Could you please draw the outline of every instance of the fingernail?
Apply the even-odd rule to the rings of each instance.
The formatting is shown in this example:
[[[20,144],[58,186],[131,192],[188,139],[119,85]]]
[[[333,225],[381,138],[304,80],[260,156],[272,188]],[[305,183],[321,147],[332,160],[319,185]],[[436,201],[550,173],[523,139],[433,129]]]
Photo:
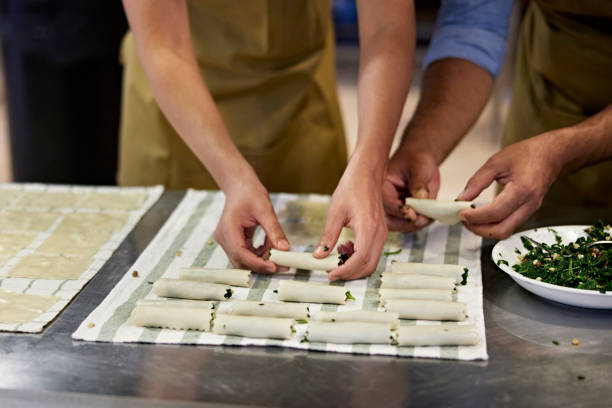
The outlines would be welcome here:
[[[423,187],[419,188],[415,191],[415,196],[419,198],[428,198],[429,196],[429,191],[427,188]]]

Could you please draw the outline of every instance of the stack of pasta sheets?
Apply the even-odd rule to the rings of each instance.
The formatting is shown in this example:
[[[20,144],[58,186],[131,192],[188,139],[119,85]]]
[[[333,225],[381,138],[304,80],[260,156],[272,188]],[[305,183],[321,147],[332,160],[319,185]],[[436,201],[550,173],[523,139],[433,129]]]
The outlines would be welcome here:
[[[2,184],[0,188],[0,330],[4,331],[38,333],[57,316],[61,311],[104,264],[146,211],[158,200],[164,187],[136,188],[96,187],[33,184]]]
[[[487,358],[482,301],[480,258],[481,239],[459,225],[448,228],[437,223],[415,234],[393,235],[390,240],[392,247],[400,243],[402,250],[399,254],[382,256],[375,274],[366,279],[333,283],[346,287],[356,299],[344,305],[310,304],[310,311],[380,310],[378,293],[381,272],[389,268],[392,260],[416,262],[462,264],[470,269],[468,284],[458,289],[457,300],[467,303],[469,318],[459,323],[402,320],[401,324],[410,325],[433,324],[474,324],[478,330],[479,342],[474,346],[414,347],[401,347],[390,345],[361,345],[302,342],[308,324],[295,324],[295,335],[288,340],[261,339],[222,335],[206,332],[136,327],[126,323],[137,301],[144,298],[155,299],[151,283],[161,278],[177,278],[182,267],[231,268],[223,249],[213,241],[213,233],[224,206],[224,197],[220,192],[188,191],[185,197],[148,247],[102,303],[87,317],[73,335],[74,339],[93,341],[246,346],[275,346],[333,352],[470,360]],[[295,203],[327,203],[330,197],[313,195],[272,194],[272,201],[291,242],[300,242],[291,250],[309,250],[318,241],[321,226],[313,227],[316,222],[304,215],[287,210],[287,208],[305,208]],[[232,299],[277,302],[276,288],[281,280],[297,280],[327,283],[327,272],[298,270],[274,275],[256,275],[250,288],[235,288]],[[309,221],[303,224],[299,218],[303,216]]]

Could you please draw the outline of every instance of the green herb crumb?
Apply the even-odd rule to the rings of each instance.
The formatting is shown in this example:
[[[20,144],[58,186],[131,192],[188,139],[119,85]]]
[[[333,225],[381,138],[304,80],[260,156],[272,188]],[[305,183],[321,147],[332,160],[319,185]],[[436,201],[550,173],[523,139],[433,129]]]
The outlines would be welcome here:
[[[346,297],[346,299],[351,300],[356,300],[356,298],[352,295],[350,291],[346,291],[345,293]]]
[[[299,324],[307,324],[308,322],[307,320],[299,319],[301,320],[296,320],[296,323]]]
[[[560,344],[560,342],[556,340],[552,340],[552,344],[556,345],[554,346],[559,346]]]
[[[390,255],[396,255],[400,253],[401,253],[402,249],[400,247],[400,249],[389,251],[384,251],[383,254],[387,256]]]

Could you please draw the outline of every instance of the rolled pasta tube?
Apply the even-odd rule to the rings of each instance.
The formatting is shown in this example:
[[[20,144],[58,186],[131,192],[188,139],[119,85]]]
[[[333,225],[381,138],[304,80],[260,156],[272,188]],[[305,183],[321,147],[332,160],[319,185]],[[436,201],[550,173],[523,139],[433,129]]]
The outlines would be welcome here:
[[[347,296],[347,288],[343,287],[327,285],[316,283],[311,283],[295,281],[280,281],[278,288],[278,299],[282,301],[286,301],[310,303],[320,303],[345,304]]]
[[[379,289],[379,295],[383,304],[386,300],[393,299],[421,299],[438,300],[451,301],[453,290],[443,289],[383,289]]]
[[[227,303],[230,307],[229,311],[223,312],[225,313],[236,315],[253,316],[268,317],[287,318],[298,320],[308,320],[309,311],[307,304],[294,304],[267,302],[263,302],[240,300],[236,300]]]
[[[338,267],[338,263],[340,262],[338,254],[332,254],[325,258],[321,259],[314,258],[311,252],[301,252],[281,251],[271,248],[269,260],[278,265],[299,269],[312,270],[320,270],[329,271]]]
[[[391,331],[392,327],[391,323],[346,322],[323,322],[315,321],[309,322],[306,336],[309,342],[325,342],[345,344],[388,344],[395,341],[395,334]]]
[[[392,330],[396,330],[399,326],[399,317],[398,313],[359,310],[354,311],[340,312],[331,312],[323,311],[313,312],[311,319],[315,321],[336,322],[357,322],[380,323],[387,323],[391,324]]]
[[[465,201],[447,201],[427,199],[418,199],[409,197],[405,199],[405,204],[413,209],[418,213],[438,221],[446,225],[453,225],[459,222],[458,213],[463,210],[471,207],[474,203]]]
[[[453,302],[433,300],[419,300],[397,299],[389,299],[383,304],[386,311],[398,313],[401,319],[432,320],[464,321],[466,317],[466,304],[458,302]]]
[[[230,286],[198,281],[177,279],[170,279],[162,278],[155,282],[153,286],[153,291],[157,296],[174,298],[204,300],[227,300],[232,296],[233,292]]]
[[[450,345],[465,346],[474,345],[478,343],[478,333],[474,325],[436,325],[434,326],[429,325],[425,326],[403,326],[399,329],[397,341],[400,346],[452,346]]]
[[[384,273],[381,279],[381,288],[402,289],[442,289],[451,290],[455,287],[456,279],[451,277],[432,276],[416,274],[392,274]]]
[[[249,287],[251,282],[251,273],[249,270],[239,269],[219,269],[197,268],[184,268],[179,271],[179,278],[183,280],[190,280],[214,283],[220,284],[224,284],[241,287]]]
[[[266,317],[244,316],[217,313],[213,322],[213,326],[212,331],[217,334],[234,335],[246,337],[263,338],[288,339],[293,335],[293,319]]]
[[[139,300],[133,310],[127,322],[130,325],[144,327],[156,327],[180,330],[189,330],[210,331],[210,326],[213,315],[213,306],[212,302],[191,300]]]
[[[454,277],[461,283],[466,267],[461,265],[441,264],[426,264],[420,263],[398,262],[393,262],[391,265],[391,272],[399,274],[415,274],[439,276]]]

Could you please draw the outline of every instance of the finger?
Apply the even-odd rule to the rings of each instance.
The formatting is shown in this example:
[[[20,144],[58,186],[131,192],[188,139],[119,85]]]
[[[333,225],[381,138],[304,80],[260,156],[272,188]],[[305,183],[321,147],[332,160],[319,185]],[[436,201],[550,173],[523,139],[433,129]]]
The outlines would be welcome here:
[[[252,252],[246,245],[244,239],[244,233],[241,227],[237,226],[236,228],[229,230],[225,236],[228,241],[224,240],[225,245],[221,245],[228,255],[233,265],[242,265],[251,270],[259,272],[275,273],[277,269],[275,264],[270,261],[262,259]]]
[[[290,246],[288,241],[282,228],[272,208],[267,212],[260,216],[258,220],[260,224],[264,230],[266,237],[274,248],[281,250],[289,250]]]
[[[407,233],[413,232],[419,229],[414,222],[405,220],[404,218],[393,217],[388,215],[386,218],[388,229],[391,231],[396,231],[400,232]]]
[[[467,228],[476,234],[484,237],[501,240],[508,237],[532,214],[536,211],[539,206],[534,202],[527,202],[499,223],[483,224],[476,225],[470,224],[466,225]]]
[[[403,212],[404,204],[399,198],[399,194],[394,185],[390,181],[386,180],[383,185],[382,191],[383,203],[384,208],[386,213],[391,216],[398,217],[403,217]]]
[[[487,162],[469,179],[463,191],[456,199],[460,201],[470,201],[474,199],[496,179],[497,171]]]
[[[336,244],[342,230],[345,224],[346,218],[337,211],[332,206],[328,213],[325,226],[322,233],[321,238],[312,255],[316,258],[321,258],[326,257]]]
[[[498,223],[505,219],[509,216],[526,202],[528,198],[527,192],[519,188],[516,183],[510,183],[505,186],[503,191],[490,203],[478,208],[462,210],[459,214],[459,218],[466,223],[474,225],[483,224],[491,224]]]

